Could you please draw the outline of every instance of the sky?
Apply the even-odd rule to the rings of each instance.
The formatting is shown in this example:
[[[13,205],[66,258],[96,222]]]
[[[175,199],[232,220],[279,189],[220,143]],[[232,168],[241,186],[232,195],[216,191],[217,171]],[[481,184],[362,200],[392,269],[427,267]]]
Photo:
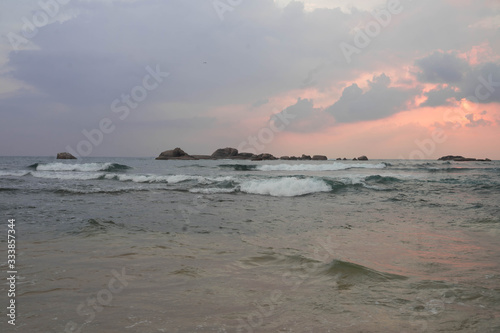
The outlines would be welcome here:
[[[165,150],[180,147],[189,154],[210,154],[218,148],[233,147],[245,152],[280,155],[322,154],[332,158],[366,155],[370,158],[433,159],[449,154],[500,160],[500,2],[495,0],[368,0],[306,0],[302,1],[274,0],[5,0],[0,6],[0,156],[55,156],[57,152],[69,151],[78,157],[109,156],[153,157]]]

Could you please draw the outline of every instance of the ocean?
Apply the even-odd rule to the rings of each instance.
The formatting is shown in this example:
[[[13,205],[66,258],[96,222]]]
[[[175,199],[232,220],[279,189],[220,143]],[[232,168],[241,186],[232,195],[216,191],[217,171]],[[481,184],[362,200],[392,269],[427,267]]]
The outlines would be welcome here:
[[[385,332],[500,332],[500,162],[457,162],[393,160],[349,161],[244,161],[232,160],[158,161],[151,158],[88,158],[77,160],[57,160],[53,157],[0,157],[0,208],[4,235],[0,237],[1,268],[5,279],[15,269],[14,297],[11,283],[7,282],[0,287],[2,332]],[[15,229],[15,268],[8,263],[8,228]],[[9,299],[15,299],[15,326],[10,321]],[[15,220],[15,226],[8,227],[9,220]]]

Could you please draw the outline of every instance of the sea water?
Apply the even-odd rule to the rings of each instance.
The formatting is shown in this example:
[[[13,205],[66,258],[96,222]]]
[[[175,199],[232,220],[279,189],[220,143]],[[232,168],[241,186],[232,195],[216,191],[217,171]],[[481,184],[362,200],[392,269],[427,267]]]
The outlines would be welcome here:
[[[354,161],[238,161],[234,160],[158,161],[151,158],[89,158],[78,160],[57,160],[47,157],[0,157],[0,208],[4,234],[0,239],[1,268],[7,278],[7,225],[9,219],[16,219],[16,326],[8,327],[17,332],[462,332],[500,332],[500,162],[457,162],[390,160]],[[9,325],[6,307],[9,285],[5,282],[0,289],[2,302],[0,323],[3,328]]]

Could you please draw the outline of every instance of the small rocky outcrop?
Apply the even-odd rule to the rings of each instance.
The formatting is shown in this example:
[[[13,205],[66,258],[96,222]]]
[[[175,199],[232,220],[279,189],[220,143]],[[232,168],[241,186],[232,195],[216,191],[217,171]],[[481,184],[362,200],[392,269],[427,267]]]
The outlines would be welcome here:
[[[328,158],[324,155],[313,155],[312,160],[327,160]]]
[[[71,154],[67,152],[60,152],[62,153],[58,153],[56,158],[59,159],[77,159],[76,157]]]
[[[241,153],[239,153],[231,158],[235,159],[251,159],[256,156],[255,155],[251,153],[247,153],[243,152]]]
[[[463,156],[447,155],[445,156],[441,156],[443,157],[438,158],[438,160],[445,161],[452,161],[456,159],[464,159],[464,157]]]
[[[235,157],[237,154],[238,156],[238,150],[234,148],[227,147],[225,148],[221,148],[216,150],[211,156],[212,158],[217,159],[229,159]]]
[[[261,153],[263,154],[255,155],[252,159],[253,161],[268,160],[274,160],[278,159],[271,154],[267,153]]]
[[[176,148],[172,150],[168,150],[161,153],[156,159],[159,160],[168,160],[172,159],[189,160],[193,160],[198,159],[186,153],[180,148],[176,147],[178,148]]]
[[[467,158],[462,156],[456,155],[448,155],[438,158],[438,160],[443,161],[456,161],[460,162],[467,161],[492,161],[488,158],[482,159],[471,158]]]
[[[280,160],[290,160],[290,157],[288,156],[282,156],[281,155]]]
[[[361,156],[356,159],[359,161],[366,161],[369,159],[364,155]]]
[[[190,155],[195,159],[199,160],[203,160],[214,159],[209,155]]]
[[[312,159],[310,155],[308,155],[302,154],[301,158],[299,159],[304,160],[310,160]]]

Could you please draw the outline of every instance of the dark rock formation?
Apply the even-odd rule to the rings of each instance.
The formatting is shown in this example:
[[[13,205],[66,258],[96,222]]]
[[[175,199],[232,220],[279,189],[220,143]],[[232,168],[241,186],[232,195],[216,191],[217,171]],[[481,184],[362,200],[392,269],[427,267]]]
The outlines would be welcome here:
[[[342,160],[342,158],[338,157],[340,158],[335,159],[338,160]]]
[[[211,156],[212,158],[217,159],[229,159],[237,155],[238,155],[238,150],[234,148],[227,147],[225,148],[221,148],[216,150]]]
[[[312,158],[312,160],[327,160],[328,158],[326,156],[322,155],[314,155]]]
[[[353,161],[357,161],[357,158],[353,158]]]
[[[366,161],[369,159],[364,155],[363,155],[359,157],[358,156],[357,160],[362,161]]]
[[[347,160],[348,159],[344,157],[343,160]]]
[[[466,158],[462,156],[447,155],[442,157],[441,157],[437,160],[444,161],[460,161],[458,162],[467,161],[491,161],[491,160],[487,158],[483,159],[470,158]]]
[[[214,159],[209,155],[191,155],[194,159],[201,160],[210,159]]]
[[[76,157],[71,154],[67,152],[60,152],[62,153],[58,153],[56,158],[59,159],[76,159]]]
[[[464,159],[464,157],[462,156],[446,155],[448,156],[443,156],[439,158],[438,159],[438,160],[447,161],[458,159]]]
[[[278,159],[271,154],[267,153],[261,153],[263,154],[256,155],[253,157],[252,158],[253,161],[268,160],[274,160]]]
[[[238,153],[238,154],[230,158],[237,159],[251,159],[256,156],[255,155],[251,153],[247,153],[241,152],[243,153]]]
[[[218,149],[211,155],[189,155],[180,148],[176,148],[172,150],[168,150],[161,153],[156,159],[161,160],[177,159],[184,160],[211,159],[227,159],[250,160],[258,161],[263,160],[277,160],[278,158],[268,153],[264,153],[257,155],[252,153],[240,152],[234,148],[227,147]],[[285,160],[328,160],[327,156],[323,155],[315,155],[312,157],[303,153],[301,157],[291,156],[282,156],[278,159]]]
[[[196,158],[187,154],[181,149],[177,147],[178,148],[176,148],[172,150],[168,150],[161,153],[156,159],[159,160],[180,159],[185,160],[195,160]]]

